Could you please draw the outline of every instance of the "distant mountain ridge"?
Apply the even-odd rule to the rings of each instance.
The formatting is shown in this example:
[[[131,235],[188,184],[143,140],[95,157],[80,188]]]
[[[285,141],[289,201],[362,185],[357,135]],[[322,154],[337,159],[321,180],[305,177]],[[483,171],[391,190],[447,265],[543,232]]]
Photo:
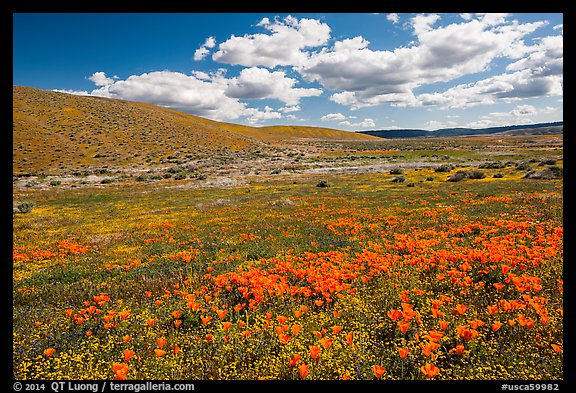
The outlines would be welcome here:
[[[419,129],[404,129],[382,130],[358,131],[362,134],[392,139],[405,138],[415,138],[438,137],[490,135],[499,134],[503,136],[522,135],[563,134],[563,121],[555,122],[517,125],[494,127],[478,129],[466,128],[444,128],[431,131]]]

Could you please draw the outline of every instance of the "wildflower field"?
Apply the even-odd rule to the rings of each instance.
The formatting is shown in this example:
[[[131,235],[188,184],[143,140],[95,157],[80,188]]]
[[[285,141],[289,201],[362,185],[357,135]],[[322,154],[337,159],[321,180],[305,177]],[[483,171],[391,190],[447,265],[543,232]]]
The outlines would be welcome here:
[[[15,379],[392,379],[397,380],[430,379],[454,380],[469,379],[563,379],[563,266],[562,179],[526,179],[513,169],[485,169],[485,178],[451,182],[431,168],[403,170],[407,182],[394,182],[392,173],[376,173],[279,176],[228,188],[174,188],[172,179],[155,183],[124,182],[91,187],[18,190],[16,199],[36,202],[32,212],[13,215],[13,372]],[[321,179],[329,187],[315,187]],[[493,177],[498,170],[506,176]]]

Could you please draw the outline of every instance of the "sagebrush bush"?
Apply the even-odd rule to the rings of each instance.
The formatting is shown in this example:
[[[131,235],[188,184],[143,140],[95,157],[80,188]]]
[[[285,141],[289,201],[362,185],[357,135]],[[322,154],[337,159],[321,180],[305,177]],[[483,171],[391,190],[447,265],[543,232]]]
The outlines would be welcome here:
[[[516,164],[516,170],[529,170],[531,167],[529,163],[527,162],[521,162]]]
[[[539,166],[552,165],[556,165],[557,161],[554,159],[548,158],[550,159],[545,159],[541,161],[540,160]]]
[[[471,179],[481,179],[485,178],[485,173],[481,171],[477,170],[471,170],[467,172],[467,177]]]
[[[17,210],[18,212],[23,214],[30,213],[33,209],[35,206],[35,202],[29,201],[25,201],[27,202],[22,202],[17,205]]]
[[[468,175],[466,171],[460,170],[450,176],[447,180],[447,181],[452,182],[458,182],[466,178],[467,178]]]
[[[454,166],[450,164],[443,164],[433,170],[436,172],[449,172],[453,170],[454,168]]]

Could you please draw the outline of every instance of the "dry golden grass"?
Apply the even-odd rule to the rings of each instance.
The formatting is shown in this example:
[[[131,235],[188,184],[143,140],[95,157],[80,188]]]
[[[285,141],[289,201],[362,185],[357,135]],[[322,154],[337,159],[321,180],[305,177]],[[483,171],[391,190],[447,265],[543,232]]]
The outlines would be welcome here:
[[[13,153],[14,175],[39,174],[52,174],[70,171],[104,167],[125,168],[160,165],[174,159],[200,159],[217,156],[227,156],[235,152],[265,151],[268,144],[305,138],[316,140],[370,140],[378,138],[342,131],[310,127],[270,127],[258,128],[228,123],[217,122],[149,104],[93,97],[79,96],[24,87],[14,86],[13,91]]]

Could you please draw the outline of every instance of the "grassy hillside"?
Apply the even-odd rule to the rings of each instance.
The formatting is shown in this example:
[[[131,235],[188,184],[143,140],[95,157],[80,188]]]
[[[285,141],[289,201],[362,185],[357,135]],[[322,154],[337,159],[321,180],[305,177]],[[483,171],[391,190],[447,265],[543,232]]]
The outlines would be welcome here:
[[[235,153],[247,153],[262,150],[267,143],[306,138],[340,140],[355,139],[368,140],[374,138],[342,131],[302,127],[273,127],[257,128],[227,123],[217,122],[149,104],[74,95],[15,86],[13,92],[13,174],[18,175],[49,173],[103,167],[129,167],[162,165],[177,160],[198,159]]]

